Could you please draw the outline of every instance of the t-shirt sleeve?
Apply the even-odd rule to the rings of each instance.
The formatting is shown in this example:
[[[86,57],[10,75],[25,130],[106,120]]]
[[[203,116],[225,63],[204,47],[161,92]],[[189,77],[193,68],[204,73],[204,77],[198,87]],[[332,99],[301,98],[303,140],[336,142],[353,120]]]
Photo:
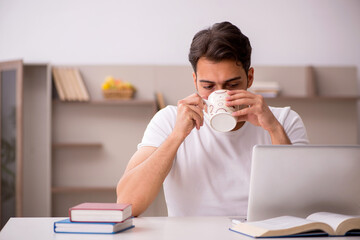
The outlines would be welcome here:
[[[174,127],[176,119],[177,108],[174,106],[167,106],[156,113],[148,125],[144,133],[141,143],[139,143],[137,147],[138,149],[142,147],[147,146],[158,147],[165,141],[172,131]]]
[[[286,107],[282,112],[279,119],[278,119],[283,126],[285,131],[287,134],[290,140],[293,145],[298,145],[309,144],[309,142],[305,126],[300,116],[294,111],[289,108],[291,107]]]

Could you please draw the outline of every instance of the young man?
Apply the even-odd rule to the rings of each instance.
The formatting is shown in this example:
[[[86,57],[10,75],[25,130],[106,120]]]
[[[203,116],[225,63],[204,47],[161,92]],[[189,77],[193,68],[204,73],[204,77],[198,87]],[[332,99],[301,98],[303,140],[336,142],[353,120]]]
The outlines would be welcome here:
[[[133,212],[134,216],[141,214],[152,202],[163,184],[169,216],[212,215],[235,216],[246,216],[252,148],[257,144],[304,144],[308,143],[306,132],[301,118],[289,108],[275,108],[267,106],[262,96],[246,91],[252,84],[254,77],[254,69],[250,67],[251,47],[248,38],[235,26],[228,22],[214,24],[211,28],[199,32],[194,37],[190,48],[189,59],[194,70],[193,77],[197,92],[179,101],[177,107],[169,106],[157,113],[148,125],[137,151],[130,160],[124,174],[117,185],[117,202],[133,204]],[[208,119],[204,115],[204,101],[214,90],[227,89],[230,96],[227,100],[227,106],[240,105],[245,105],[250,107],[238,111],[233,114],[238,120],[237,126],[230,132],[223,133],[217,132],[210,127]]]

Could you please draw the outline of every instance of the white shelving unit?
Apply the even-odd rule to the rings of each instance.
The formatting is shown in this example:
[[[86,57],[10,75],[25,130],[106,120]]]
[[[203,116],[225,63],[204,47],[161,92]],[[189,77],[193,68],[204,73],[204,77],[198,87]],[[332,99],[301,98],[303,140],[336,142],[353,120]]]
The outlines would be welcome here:
[[[91,97],[91,102],[62,102],[52,99],[51,65],[45,64],[24,64],[24,161],[23,210],[24,216],[66,216],[68,208],[80,202],[89,201],[116,201],[115,187],[138,144],[148,123],[154,114],[156,107],[154,96],[155,91],[162,92],[167,104],[176,105],[177,101],[195,92],[190,66],[134,66],[110,65],[72,66],[79,68]],[[347,82],[345,78],[338,79],[337,73],[351,72],[353,76],[353,69],[325,68],[314,67],[314,82],[318,84],[317,95],[301,96],[281,95],[276,98],[267,98],[266,102],[272,106],[290,106],[301,115],[307,129],[311,144],[358,144],[357,134],[359,126],[357,105],[359,101],[358,94],[354,94],[353,82]],[[135,99],[126,101],[106,101],[102,98],[100,87],[103,80],[108,74],[132,82],[138,90]],[[162,191],[151,208],[144,215],[165,215],[166,211]],[[258,76],[265,76],[258,67],[255,73],[255,82]],[[341,91],[333,90],[339,88],[338,84],[342,85]],[[283,72],[274,67],[273,72]],[[286,74],[285,78],[292,79]]]
[[[155,112],[156,106],[155,100],[132,99],[134,100],[96,100],[89,102],[63,102],[57,101],[53,102],[52,126],[53,131],[52,188],[52,216],[63,216],[69,207],[82,201],[84,197],[91,194],[96,195],[95,200],[103,202],[116,202],[115,188],[131,156],[136,150],[136,146],[140,140],[147,124]]]

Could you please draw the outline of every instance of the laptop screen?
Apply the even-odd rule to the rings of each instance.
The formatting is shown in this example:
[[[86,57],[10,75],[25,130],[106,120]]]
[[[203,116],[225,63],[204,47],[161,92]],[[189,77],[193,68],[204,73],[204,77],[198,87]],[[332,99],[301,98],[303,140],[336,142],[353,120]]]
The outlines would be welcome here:
[[[346,214],[356,215],[360,214],[360,146],[336,146],[304,145],[300,146],[278,145],[271,145],[263,146],[259,145],[254,147],[253,151],[249,198],[247,221],[260,220],[285,215],[305,217],[315,212],[325,211]]]

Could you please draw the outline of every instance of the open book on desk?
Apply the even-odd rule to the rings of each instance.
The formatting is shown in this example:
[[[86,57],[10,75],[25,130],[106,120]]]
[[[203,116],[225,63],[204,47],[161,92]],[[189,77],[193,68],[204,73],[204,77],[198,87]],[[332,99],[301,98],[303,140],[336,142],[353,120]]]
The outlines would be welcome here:
[[[353,216],[324,212],[319,212],[309,215],[306,219],[292,216],[283,216],[260,221],[238,223],[233,225],[230,229],[232,231],[256,238],[267,237],[281,237],[304,236],[327,235],[332,236],[360,235],[360,216]]]

